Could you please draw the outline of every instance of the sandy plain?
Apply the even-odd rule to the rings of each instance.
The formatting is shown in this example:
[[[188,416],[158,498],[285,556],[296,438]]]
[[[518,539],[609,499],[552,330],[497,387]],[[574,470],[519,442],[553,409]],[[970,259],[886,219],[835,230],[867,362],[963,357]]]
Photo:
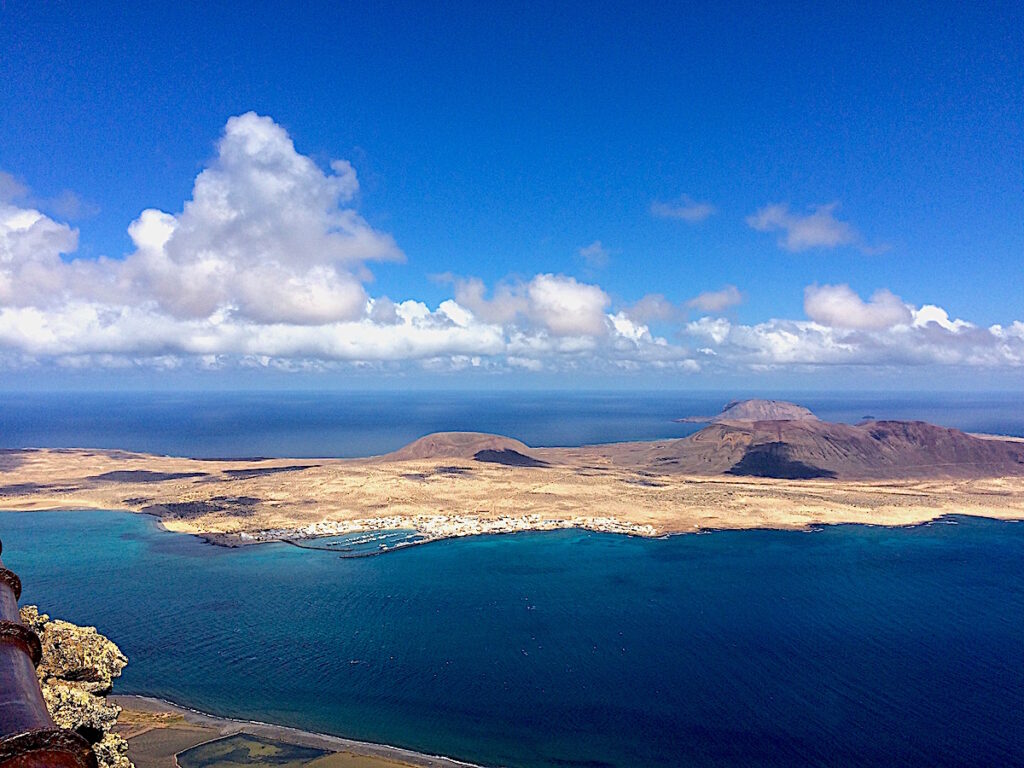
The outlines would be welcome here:
[[[849,523],[908,526],[952,513],[1024,520],[1024,476],[965,479],[801,480],[659,472],[620,463],[596,452],[576,449],[530,449],[543,466],[515,466],[450,455],[438,458],[298,459],[203,460],[104,450],[42,449],[4,452],[0,457],[0,508],[16,510],[71,509],[118,509],[155,515],[168,530],[201,535],[218,544],[239,545],[275,540],[297,540],[348,532],[414,528],[428,540],[477,534],[574,527],[646,536],[724,529],[764,528],[803,529],[822,524]]]

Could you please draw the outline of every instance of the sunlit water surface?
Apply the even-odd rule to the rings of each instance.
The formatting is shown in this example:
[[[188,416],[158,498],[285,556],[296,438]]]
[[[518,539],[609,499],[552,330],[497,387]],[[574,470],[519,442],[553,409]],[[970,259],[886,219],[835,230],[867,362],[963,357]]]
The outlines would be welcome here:
[[[986,766],[1024,763],[1024,525],[965,518],[903,530],[840,525],[813,532],[725,532],[650,540],[572,531],[473,538],[428,544],[377,557],[344,559],[336,552],[303,550],[278,543],[232,551],[159,530],[151,518],[114,512],[0,513],[5,562],[25,580],[25,600],[75,622],[96,625],[119,644],[131,660],[116,690],[160,696],[209,712],[278,723],[508,766],[760,766],[847,765]]]

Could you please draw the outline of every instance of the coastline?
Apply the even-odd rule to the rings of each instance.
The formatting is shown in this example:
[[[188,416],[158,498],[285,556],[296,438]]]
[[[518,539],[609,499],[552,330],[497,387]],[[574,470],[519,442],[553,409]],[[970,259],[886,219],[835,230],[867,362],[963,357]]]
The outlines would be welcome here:
[[[1024,523],[1024,512],[1016,515],[993,514],[982,511],[951,510],[938,512],[932,516],[893,521],[849,520],[810,521],[799,525],[712,526],[676,531],[638,533],[619,530],[605,530],[579,525],[544,526],[535,528],[520,527],[504,530],[475,531],[421,538],[380,549],[351,552],[337,548],[315,545],[318,540],[335,537],[340,534],[311,535],[304,537],[247,539],[241,540],[235,534],[201,533],[168,527],[158,515],[137,512],[126,508],[111,509],[100,507],[55,506],[26,509],[0,508],[0,513],[30,514],[34,512],[109,512],[150,517],[161,532],[195,537],[212,546],[227,549],[240,549],[272,544],[282,544],[305,550],[333,553],[344,559],[356,559],[379,556],[426,545],[465,538],[495,536],[512,536],[523,533],[550,533],[558,531],[576,531],[651,539],[667,539],[679,536],[702,535],[733,531],[785,531],[811,533],[830,527],[845,526],[859,526],[896,529],[942,524],[956,524],[958,516],[1007,523]],[[406,529],[382,529],[361,529],[349,532],[385,535],[402,532]]]
[[[1013,492],[1014,506],[984,504],[965,508],[953,504],[906,506],[883,515],[844,515],[840,509],[828,515],[803,515],[798,519],[719,520],[710,525],[654,527],[611,518],[539,518],[535,516],[492,520],[481,526],[479,518],[450,515],[377,518],[321,523],[312,526],[227,532],[207,530],[165,518],[152,511],[141,511],[120,505],[80,504],[76,502],[40,500],[14,506],[1,506],[0,511],[12,513],[104,511],[149,517],[162,532],[193,536],[213,546],[235,549],[278,543],[309,550],[345,553],[335,548],[315,545],[318,541],[346,535],[411,533],[420,536],[416,540],[389,546],[380,550],[355,553],[349,557],[365,557],[460,538],[574,530],[642,538],[664,538],[685,535],[744,530],[812,531],[822,526],[859,525],[898,528],[928,524],[949,517],[962,516],[1024,523],[1024,507]],[[416,527],[426,519],[427,526]],[[830,490],[826,484],[820,491]]]
[[[316,748],[331,752],[343,752],[359,756],[389,761],[413,768],[483,768],[475,764],[449,757],[422,753],[400,747],[357,740],[259,721],[254,721],[218,716],[190,708],[161,698],[132,694],[111,694],[107,698],[110,702],[129,710],[153,714],[168,713],[183,717],[186,723],[215,729],[218,733],[210,741],[240,733],[244,733],[296,745]]]
[[[475,433],[445,433],[424,438],[394,454],[364,459],[227,459],[215,462],[100,449],[10,449],[0,491],[0,508],[25,511],[89,509],[122,510],[151,516],[163,530],[195,535],[214,545],[233,547],[280,541],[303,547],[332,549],[347,557],[392,551],[433,541],[477,535],[573,529],[647,537],[721,530],[752,529],[802,530],[828,524],[914,525],[952,514],[1024,520],[1024,459],[1015,442],[971,437],[941,434],[970,447],[978,464],[950,462],[894,467],[885,464],[869,477],[757,476],[721,470],[735,465],[732,444],[716,431],[704,443],[700,432],[692,439],[534,450],[506,438]],[[1001,460],[989,466],[980,462],[992,449]],[[384,532],[409,531],[408,537],[379,535]],[[349,537],[329,545],[325,537]]]
[[[479,536],[512,536],[522,533],[549,533],[559,531],[577,531],[639,538],[662,539],[693,535],[703,535],[729,531],[779,531],[814,532],[828,527],[850,525],[899,529],[923,526],[963,517],[967,517],[1011,523],[1024,523],[1024,513],[1016,516],[1003,516],[976,512],[944,511],[931,516],[899,521],[873,521],[851,520],[813,521],[799,525],[723,526],[695,528],[691,530],[639,532],[604,529],[575,524],[522,527],[498,530],[476,531],[424,537],[417,540],[360,552],[345,552],[335,548],[315,545],[319,539],[332,538],[340,534],[309,535],[304,537],[252,539],[240,541],[236,536],[219,534],[209,535],[186,533],[200,538],[210,545],[231,549],[278,543],[301,549],[334,553],[345,559],[373,557],[431,544]],[[351,533],[367,533],[389,534],[401,529],[360,529]],[[159,529],[172,533],[180,533],[162,525],[158,519]],[[112,510],[130,514],[131,510]]]

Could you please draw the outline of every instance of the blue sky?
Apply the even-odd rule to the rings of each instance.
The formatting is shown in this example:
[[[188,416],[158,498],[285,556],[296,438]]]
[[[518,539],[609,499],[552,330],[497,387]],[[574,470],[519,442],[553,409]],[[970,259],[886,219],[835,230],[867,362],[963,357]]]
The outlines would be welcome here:
[[[38,269],[12,273],[0,343],[7,378],[53,368],[65,376],[172,368],[190,382],[273,366],[297,375],[440,376],[469,369],[557,383],[668,376],[704,385],[769,376],[788,383],[939,381],[1017,385],[1024,362],[1024,273],[1024,15],[1019,4],[775,4],[557,4],[309,4],[233,3],[171,7],[161,4],[32,3],[8,0],[0,10],[0,159],[10,223],[34,210],[59,229],[44,244],[22,242],[8,264],[44,259],[39,249],[77,229],[77,243],[58,246],[62,263],[94,261],[99,267],[25,284]],[[254,112],[332,179],[331,160],[346,159],[359,182],[331,205],[356,213],[369,232],[393,238],[393,250],[333,258],[296,255],[297,244],[281,235],[282,250],[252,248],[229,266],[235,276],[270,263],[280,267],[268,281],[292,280],[294,296],[260,293],[270,304],[311,304],[319,286],[362,294],[309,317],[250,309],[257,300],[229,290],[204,309],[167,299],[151,263],[127,270],[98,258],[130,261],[140,249],[127,230],[146,208],[180,216],[204,169],[219,169],[232,185],[250,177],[226,173],[223,143],[229,119]],[[339,323],[373,322],[370,302],[421,302],[430,313],[388,315],[387,326],[483,324],[500,330],[436,344],[388,330],[386,359],[313,339],[315,329],[337,340]],[[149,315],[85,338],[58,329],[80,322],[87,303],[101,325],[113,305]],[[197,251],[187,251],[184,223],[175,232],[168,262],[195,284]],[[171,343],[173,334],[198,334],[206,310],[223,338],[213,345]],[[291,345],[265,340],[282,324],[300,326]],[[473,314],[470,321],[437,311],[447,299]],[[143,326],[177,322],[155,343]],[[554,318],[577,312],[590,318],[568,327]],[[506,306],[493,301],[501,284],[515,301]],[[484,283],[475,304],[468,278]]]

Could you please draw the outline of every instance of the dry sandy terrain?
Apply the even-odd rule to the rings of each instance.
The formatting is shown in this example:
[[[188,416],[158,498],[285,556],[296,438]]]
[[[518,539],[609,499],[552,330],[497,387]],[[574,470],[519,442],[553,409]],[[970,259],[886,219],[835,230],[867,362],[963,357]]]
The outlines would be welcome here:
[[[208,461],[99,450],[49,450],[7,451],[0,455],[0,508],[25,510],[91,508],[124,509],[158,515],[169,530],[200,534],[227,544],[384,528],[414,528],[433,538],[484,532],[576,526],[646,535],[658,535],[716,528],[801,528],[817,524],[848,522],[894,525],[918,523],[949,513],[1024,519],[1024,476],[967,479],[837,480],[828,479],[794,480],[662,472],[618,460],[606,450],[570,449],[528,449],[542,466],[512,466],[453,455],[429,458],[404,458],[409,452],[371,459]]]
[[[406,750],[307,732],[275,725],[245,722],[201,714],[155,699],[133,696],[111,696],[110,700],[122,707],[116,730],[128,741],[130,758],[138,768],[178,768],[177,754],[196,746],[236,734],[246,734],[279,743],[310,747],[327,751],[323,757],[286,764],[308,768],[466,768],[469,764],[443,758],[423,755]]]

